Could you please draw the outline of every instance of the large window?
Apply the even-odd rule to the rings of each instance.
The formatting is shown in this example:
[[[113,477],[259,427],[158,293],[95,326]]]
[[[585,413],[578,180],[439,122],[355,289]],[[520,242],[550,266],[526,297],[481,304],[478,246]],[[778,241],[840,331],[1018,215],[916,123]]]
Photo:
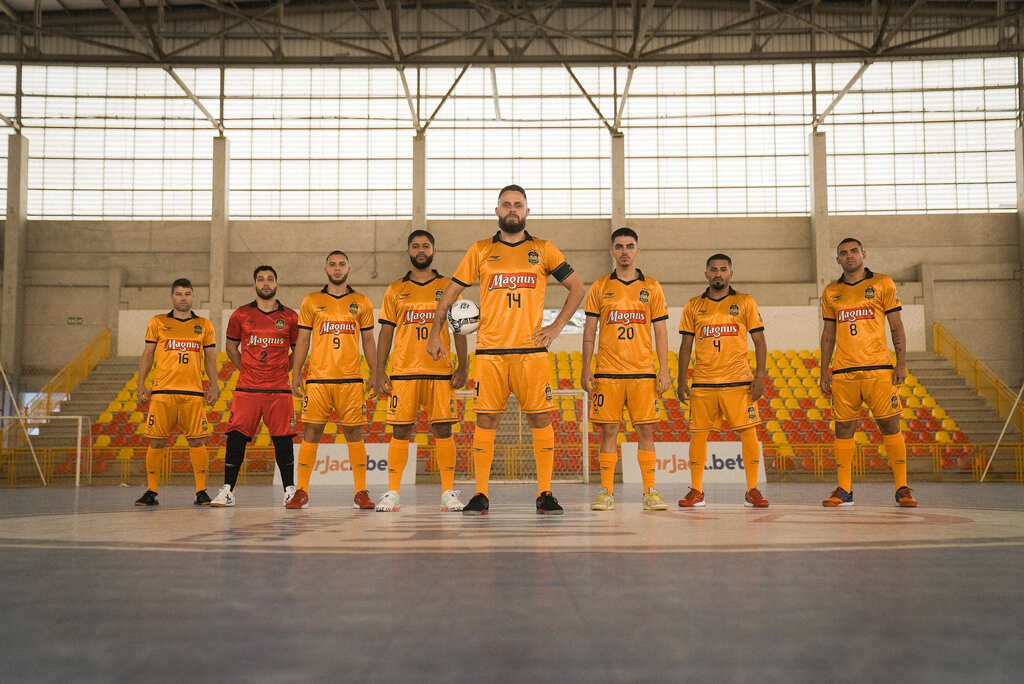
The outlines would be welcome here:
[[[611,211],[609,134],[564,68],[534,68],[469,69],[427,131],[427,212],[430,217],[470,217],[493,216],[497,189],[514,182],[526,188],[532,217],[607,217]],[[610,67],[573,70],[606,111],[610,111],[612,86]],[[429,116],[458,74],[458,70],[430,69],[425,74],[424,116]]]
[[[29,139],[28,217],[49,219],[189,219],[210,217],[212,170],[212,126],[164,70],[149,68],[99,68],[24,66],[23,70],[23,132]],[[179,75],[198,93],[216,96],[218,83],[217,70],[179,70]]]
[[[829,188],[829,211],[841,214],[887,213],[935,213],[1009,211],[1016,210],[1014,154],[1017,73],[1014,58],[876,63],[871,65],[826,121]],[[858,69],[858,64],[818,65],[819,106],[825,106]]]
[[[642,68],[635,71],[625,112],[626,174],[626,213],[631,216],[770,215],[808,214],[807,138],[810,115],[810,66],[794,65],[700,66]]]

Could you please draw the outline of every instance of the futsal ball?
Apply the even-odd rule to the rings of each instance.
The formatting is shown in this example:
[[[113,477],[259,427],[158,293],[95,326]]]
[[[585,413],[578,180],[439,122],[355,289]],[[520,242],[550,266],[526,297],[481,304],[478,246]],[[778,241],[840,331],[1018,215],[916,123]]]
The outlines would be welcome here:
[[[474,332],[478,329],[480,322],[480,312],[478,307],[474,302],[464,299],[460,299],[455,302],[449,310],[447,315],[448,321],[452,329],[455,334],[467,335]]]

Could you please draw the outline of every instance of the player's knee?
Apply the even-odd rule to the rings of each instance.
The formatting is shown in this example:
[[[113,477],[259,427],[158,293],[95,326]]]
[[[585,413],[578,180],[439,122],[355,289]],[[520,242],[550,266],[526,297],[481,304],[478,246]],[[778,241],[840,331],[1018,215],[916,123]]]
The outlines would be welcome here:
[[[531,427],[537,429],[544,428],[550,425],[552,421],[552,416],[549,412],[547,412],[536,414],[528,414],[528,421]]]
[[[149,442],[149,446],[155,449],[159,449],[168,448],[172,441],[168,438],[151,438]]]
[[[289,435],[284,436],[273,436],[271,439],[275,450],[275,454],[281,455],[282,454],[293,454],[293,436]]]
[[[413,425],[409,424],[410,425],[393,425],[393,437],[400,440],[408,440],[412,437],[413,431]]]
[[[430,426],[435,437],[442,439],[446,439],[452,436],[452,423],[434,423]]]
[[[836,422],[835,427],[835,433],[837,438],[844,439],[848,439],[853,437],[856,431],[856,427],[857,423],[853,421],[849,422]]]
[[[237,430],[233,430],[227,433],[227,439],[226,446],[230,449],[239,447],[244,448],[249,439],[246,435]]]
[[[187,439],[187,444],[188,442],[189,447],[196,447],[203,446],[206,440],[205,436],[200,438],[191,438]]]
[[[364,437],[363,428],[362,426],[344,426],[343,431],[346,441],[351,442],[355,442],[362,441]]]
[[[500,414],[484,414],[478,413],[476,416],[476,420],[477,426],[486,429],[496,429],[500,421]]]
[[[325,424],[313,424],[307,423],[304,428],[304,434],[303,439],[307,442],[318,442],[322,436],[325,428]]]
[[[884,435],[893,435],[900,432],[899,417],[892,417],[890,418],[882,419],[877,421],[880,432]]]

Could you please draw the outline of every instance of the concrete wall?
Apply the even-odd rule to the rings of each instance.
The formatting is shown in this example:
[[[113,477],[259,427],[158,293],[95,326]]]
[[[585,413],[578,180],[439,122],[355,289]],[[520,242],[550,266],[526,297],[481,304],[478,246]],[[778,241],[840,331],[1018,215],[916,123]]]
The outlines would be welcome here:
[[[56,371],[103,326],[120,327],[121,311],[169,310],[169,282],[184,275],[197,284],[197,308],[207,308],[209,291],[209,224],[205,222],[28,222],[26,266],[26,370],[41,377]],[[829,222],[834,243],[850,234],[864,241],[872,268],[896,278],[905,305],[921,305],[925,319],[942,321],[1012,385],[1021,378],[1021,324],[1016,286],[1017,234],[1014,214],[875,216],[831,216]],[[663,283],[669,303],[676,306],[703,290],[704,260],[713,252],[724,251],[734,258],[736,288],[752,293],[763,307],[816,307],[809,218],[805,217],[772,218],[640,219],[629,222],[641,236],[640,267]],[[270,263],[280,272],[282,301],[296,308],[304,294],[323,286],[323,258],[331,249],[346,249],[353,261],[352,284],[378,305],[387,284],[408,270],[404,241],[412,227],[410,221],[246,221],[231,223],[225,298],[228,310],[252,300],[251,271],[257,264]],[[528,230],[557,244],[588,284],[610,270],[608,220],[532,220]],[[492,234],[496,228],[492,219],[429,221],[427,226],[439,241],[435,267],[451,274],[469,242]],[[546,305],[556,309],[564,299],[564,290],[551,280]],[[922,264],[940,269],[933,274],[927,298],[923,287]],[[772,345],[813,348],[814,343],[791,344],[771,334]],[[136,339],[141,330],[115,334],[115,339]],[[111,282],[118,282],[116,307],[109,294]],[[68,325],[68,317],[82,317],[83,325]],[[806,322],[809,341],[818,338]]]

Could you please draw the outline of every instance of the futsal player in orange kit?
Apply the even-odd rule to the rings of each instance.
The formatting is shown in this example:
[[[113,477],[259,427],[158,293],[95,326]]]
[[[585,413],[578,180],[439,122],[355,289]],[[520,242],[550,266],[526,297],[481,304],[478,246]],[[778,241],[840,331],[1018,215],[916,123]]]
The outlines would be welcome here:
[[[457,420],[455,390],[466,383],[468,368],[467,342],[464,335],[454,335],[458,363],[453,369],[450,357],[433,360],[426,350],[426,343],[439,301],[450,280],[431,268],[434,255],[434,236],[426,230],[415,230],[408,237],[408,253],[412,268],[404,277],[391,283],[385,293],[379,319],[381,326],[378,341],[377,392],[379,397],[388,397],[387,421],[393,430],[388,452],[389,489],[376,504],[376,511],[399,511],[401,478],[408,459],[409,443],[421,405],[426,412],[431,431],[435,437],[436,456],[442,482],[441,511],[461,511],[464,506],[454,488],[455,454],[452,424]],[[450,343],[448,329],[445,325],[441,331],[443,347],[448,350]],[[390,354],[391,375],[386,374]]]
[[[867,405],[880,430],[895,480],[895,500],[900,507],[914,507],[918,505],[908,485],[905,440],[900,430],[899,419],[902,408],[896,388],[906,379],[906,336],[901,317],[901,305],[894,282],[888,276],[874,273],[865,266],[866,251],[858,239],[848,237],[837,245],[837,262],[844,271],[839,279],[826,287],[820,300],[824,323],[821,339],[821,390],[827,396],[831,395],[833,418],[835,422],[835,456],[837,465],[838,487],[822,502],[825,507],[853,506],[852,462],[855,451],[854,437],[862,405]],[[888,320],[897,363],[893,366],[885,337],[885,328]]]
[[[638,458],[643,484],[643,510],[666,510],[667,506],[654,486],[656,457],[653,438],[653,425],[659,421],[658,397],[672,386],[668,364],[666,321],[668,317],[663,291],[659,282],[646,276],[635,264],[638,249],[638,236],[631,228],[623,227],[612,232],[610,249],[615,265],[612,273],[597,280],[590,288],[585,307],[587,319],[583,336],[581,385],[590,395],[590,419],[601,429],[601,445],[599,456],[602,488],[591,506],[592,510],[614,510],[614,470],[618,458],[617,443],[623,409],[627,407],[638,437]],[[655,374],[651,334],[652,328],[660,367]],[[598,354],[596,374],[590,368],[597,338]]]
[[[757,488],[760,454],[756,431],[760,420],[755,402],[764,392],[766,369],[766,346],[763,323],[755,300],[749,295],[735,291],[730,285],[733,275],[731,258],[721,253],[710,256],[706,263],[706,276],[709,285],[703,294],[688,301],[684,307],[679,328],[682,338],[678,356],[678,397],[682,402],[690,401],[690,469],[692,481],[689,493],[677,503],[684,508],[704,506],[703,478],[706,461],[708,432],[719,428],[724,419],[740,435],[747,490],[744,499],[744,506],[760,508],[770,505]],[[747,334],[754,343],[756,370],[751,374],[747,356]],[[687,370],[691,353],[695,349],[693,384],[688,381]]]
[[[160,468],[170,442],[169,437],[175,426],[180,426],[188,442],[196,487],[195,505],[210,505],[211,499],[206,491],[209,457],[205,442],[211,431],[204,402],[212,404],[219,395],[216,370],[215,331],[210,321],[195,314],[192,310],[194,295],[190,281],[180,277],[171,286],[172,311],[152,318],[147,326],[144,351],[140,359],[137,384],[138,405],[149,403],[145,435],[150,441],[146,456],[147,490],[136,502],[137,506],[158,506],[157,496]],[[152,393],[146,390],[145,380],[155,361],[156,367]],[[203,391],[202,378],[205,372],[210,387]]]
[[[497,208],[498,230],[493,236],[476,242],[468,249],[440,300],[426,349],[436,361],[446,354],[441,333],[449,309],[464,289],[479,279],[481,320],[476,344],[476,425],[473,447],[477,491],[462,512],[467,515],[483,515],[489,511],[489,477],[494,449],[495,434],[509,394],[514,392],[531,427],[538,479],[536,513],[561,515],[564,511],[551,491],[554,443],[547,349],[573,315],[586,293],[582,282],[556,245],[531,235],[524,229],[529,212],[525,189],[512,184],[499,191]],[[542,327],[544,296],[549,274],[570,291],[559,314],[550,325]]]
[[[366,421],[364,385],[361,370],[360,342],[370,370],[370,387],[375,385],[376,346],[373,336],[374,322],[372,304],[366,296],[353,290],[347,283],[351,268],[347,255],[338,249],[327,255],[325,270],[329,282],[319,291],[306,295],[300,306],[296,344],[292,356],[292,393],[303,398],[302,407],[303,437],[298,458],[296,491],[285,507],[289,509],[303,509],[309,505],[309,485],[319,442],[332,411],[337,413],[347,442],[355,489],[353,508],[372,510],[374,506],[366,486],[367,457],[363,434]],[[309,362],[304,383],[302,371],[308,353]]]

